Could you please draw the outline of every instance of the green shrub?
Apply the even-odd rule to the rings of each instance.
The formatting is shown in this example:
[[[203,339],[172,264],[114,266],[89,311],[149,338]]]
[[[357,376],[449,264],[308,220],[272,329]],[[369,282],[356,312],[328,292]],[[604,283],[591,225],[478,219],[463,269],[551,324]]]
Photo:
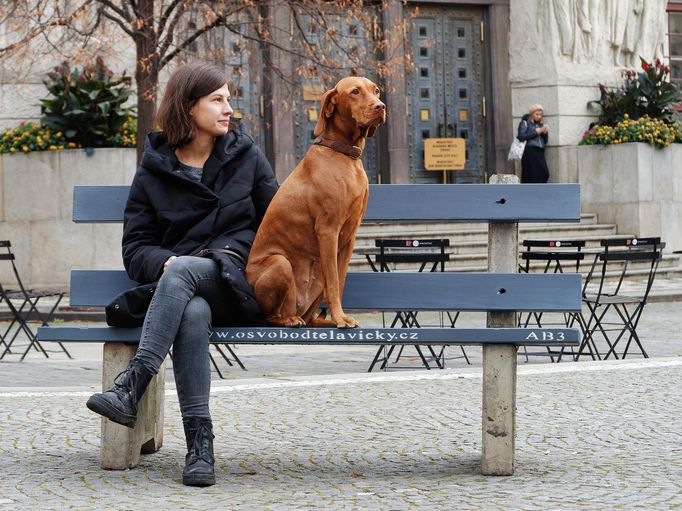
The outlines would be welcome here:
[[[41,123],[55,132],[62,132],[67,140],[83,147],[104,147],[122,131],[123,126],[134,114],[134,107],[123,106],[132,94],[130,78],[123,73],[120,77],[114,77],[113,73],[104,63],[102,58],[98,57],[95,62],[82,68],[76,67],[72,68],[67,62],[55,67],[44,82],[50,94],[49,98],[41,100]]]

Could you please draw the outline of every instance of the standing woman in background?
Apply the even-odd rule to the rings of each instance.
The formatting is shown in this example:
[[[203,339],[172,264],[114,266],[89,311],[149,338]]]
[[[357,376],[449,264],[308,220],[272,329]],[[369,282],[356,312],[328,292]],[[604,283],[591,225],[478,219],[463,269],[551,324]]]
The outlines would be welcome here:
[[[107,322],[113,326],[143,326],[138,350],[125,371],[118,376],[110,390],[92,395],[87,402],[88,408],[114,422],[133,428],[137,420],[138,405],[152,377],[158,373],[171,348],[173,352],[173,367],[187,447],[182,480],[185,485],[207,486],[215,483],[212,421],[209,409],[210,384],[209,339],[212,326],[265,324],[264,317],[244,276],[244,267],[258,226],[278,186],[268,161],[241,127],[231,124],[230,92],[224,72],[210,65],[192,64],[178,68],[169,79],[157,118],[162,131],[148,135],[143,155],[131,187],[125,211],[122,244],[123,262],[130,278],[146,286],[144,293],[122,293],[107,308]]]
[[[549,176],[549,172],[545,157],[545,147],[548,141],[548,135],[549,127],[543,124],[543,107],[538,104],[534,104],[529,109],[529,113],[524,115],[519,124],[517,137],[521,142],[526,141],[525,149],[522,159],[522,183],[547,183]]]

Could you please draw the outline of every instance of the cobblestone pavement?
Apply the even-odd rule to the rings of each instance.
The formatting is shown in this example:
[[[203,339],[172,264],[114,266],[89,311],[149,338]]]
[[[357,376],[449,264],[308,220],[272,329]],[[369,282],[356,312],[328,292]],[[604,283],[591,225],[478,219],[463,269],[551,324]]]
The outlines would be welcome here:
[[[184,454],[178,407],[171,391],[167,392],[165,446],[157,453],[143,457],[140,467],[126,471],[102,471],[98,464],[99,420],[83,406],[88,392],[0,392],[2,475],[0,482],[0,509],[226,509],[369,509],[392,510],[423,509],[676,509],[682,507],[682,425],[680,421],[682,365],[680,358],[656,360],[520,366],[518,378],[516,472],[512,477],[485,477],[480,474],[480,370],[464,369],[455,373],[402,372],[352,378],[300,378],[296,381],[268,383],[219,382],[213,388],[212,411],[216,425],[217,485],[206,489],[186,488],[179,482]]]
[[[292,376],[349,373],[364,373],[368,369],[376,351],[374,346],[245,346],[236,347],[236,352],[246,366],[247,371],[228,366],[213,349],[213,353],[224,377],[228,379],[250,380],[256,378],[286,379]],[[15,389],[22,387],[72,388],[74,384],[79,388],[100,389],[102,346],[96,343],[67,343],[67,347],[75,359],[69,361],[56,345],[46,344],[45,348],[51,351],[49,360],[37,351],[32,351],[23,362],[19,362],[20,352],[6,356],[0,363],[0,391],[8,387]],[[682,356],[679,327],[682,316],[682,302],[660,302],[648,304],[644,312],[638,330],[648,354],[653,358],[660,357]],[[419,368],[421,364],[413,347],[407,346],[400,361],[396,365],[394,356],[389,367],[391,371]],[[453,369],[468,367],[459,347],[446,347],[446,368]],[[485,315],[480,313],[462,314],[456,325],[463,327],[485,327]],[[381,316],[376,314],[356,314],[363,326],[381,325]],[[481,348],[469,346],[465,348],[472,366],[481,366]],[[548,356],[529,356],[527,362],[522,348],[519,353],[519,364],[548,363]],[[419,318],[424,323],[435,326],[439,321],[438,316],[420,313]],[[641,353],[633,347],[627,358],[641,359]],[[168,363],[167,379],[169,383],[173,382],[172,370]],[[25,348],[26,340],[18,340],[16,346]],[[606,346],[603,341],[599,341],[600,350],[605,351]],[[581,357],[581,363],[589,361],[589,356]],[[573,364],[567,356],[562,363]],[[0,332],[6,323],[0,322]],[[537,353],[544,350],[540,349],[531,350]],[[219,376],[214,371],[214,379]]]
[[[0,509],[240,509],[359,509],[399,510],[418,509],[605,509],[682,509],[682,346],[679,329],[682,306],[678,301],[648,304],[638,330],[652,359],[635,356],[624,361],[547,363],[547,357],[519,358],[516,453],[517,470],[513,477],[485,477],[480,474],[481,410],[480,348],[466,347],[472,366],[467,366],[457,347],[448,347],[446,371],[398,370],[418,366],[413,347],[388,373],[365,373],[376,348],[368,347],[239,347],[237,352],[249,371],[230,368],[220,362],[229,379],[214,379],[211,404],[215,423],[218,484],[208,489],[186,488],[180,483],[185,444],[170,370],[168,380],[164,447],[157,453],[143,457],[140,466],[130,471],[104,471],[99,468],[99,419],[83,406],[91,391],[100,387],[101,346],[68,344],[76,359],[55,353],[46,359],[35,351],[22,363],[12,354],[0,363]],[[463,317],[461,326],[483,326],[482,314]],[[360,318],[365,326],[378,319],[368,315]]]

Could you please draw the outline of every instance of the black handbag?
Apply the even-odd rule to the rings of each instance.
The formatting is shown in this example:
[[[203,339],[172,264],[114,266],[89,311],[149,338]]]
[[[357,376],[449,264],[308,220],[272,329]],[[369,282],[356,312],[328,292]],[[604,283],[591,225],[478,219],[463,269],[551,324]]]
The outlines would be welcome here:
[[[106,323],[110,326],[130,328],[142,326],[146,315],[147,310],[153,297],[157,282],[137,286],[124,291],[115,297],[105,308]]]

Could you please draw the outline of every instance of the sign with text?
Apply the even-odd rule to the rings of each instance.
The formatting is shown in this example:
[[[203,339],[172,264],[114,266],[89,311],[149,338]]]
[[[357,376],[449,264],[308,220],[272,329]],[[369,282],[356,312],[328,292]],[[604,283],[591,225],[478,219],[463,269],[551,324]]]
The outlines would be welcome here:
[[[425,169],[431,171],[459,170],[464,169],[466,152],[465,147],[465,139],[461,138],[430,138],[424,140],[424,155]]]

